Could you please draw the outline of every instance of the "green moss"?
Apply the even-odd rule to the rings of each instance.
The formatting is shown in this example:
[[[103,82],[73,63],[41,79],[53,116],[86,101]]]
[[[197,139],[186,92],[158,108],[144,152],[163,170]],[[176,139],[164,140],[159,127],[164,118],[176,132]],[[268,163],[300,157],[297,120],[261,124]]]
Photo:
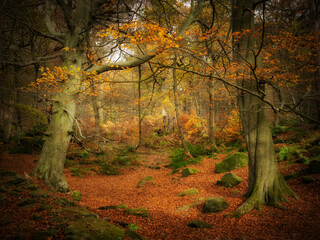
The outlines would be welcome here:
[[[206,199],[203,206],[202,211],[202,213],[207,213],[207,214],[220,212],[229,207],[229,205],[225,199],[220,197],[213,197]]]
[[[199,193],[198,189],[194,188],[190,188],[190,189],[184,191],[178,194],[178,196],[183,196],[194,195],[199,194]]]
[[[186,168],[182,170],[182,177],[186,177],[190,175],[192,175],[199,172],[199,170],[192,168]]]
[[[194,220],[188,223],[188,227],[195,228],[202,228],[200,229],[207,228],[212,228],[212,225],[206,222],[199,220]]]
[[[230,187],[230,188],[235,186],[242,182],[242,178],[241,178],[235,174],[233,173],[228,173],[224,175],[221,180],[218,180],[217,183],[219,185],[221,185],[225,187]]]
[[[71,197],[76,201],[80,201],[81,199],[81,195],[80,191],[76,190],[77,191],[73,191],[71,194]]]
[[[98,218],[89,217],[84,219],[80,219],[72,223],[66,228],[65,233],[66,239],[75,240],[81,239],[84,240],[106,240],[104,239],[113,240],[119,240],[124,239],[124,235],[123,231],[119,228]]]
[[[130,208],[124,209],[124,211],[123,212],[130,215],[140,216],[144,217],[149,218],[150,216],[148,212],[145,208],[140,207],[138,208]]]
[[[152,176],[147,176],[145,177],[138,182],[137,187],[139,188],[146,184],[148,182],[152,182],[152,184],[154,184],[154,180]]]
[[[239,168],[246,166],[248,163],[248,158],[247,154],[240,152],[236,152],[227,157],[222,161],[216,164],[215,165],[215,170],[217,173],[221,173],[226,172]]]
[[[18,202],[17,205],[18,206],[24,206],[31,205],[37,203],[38,203],[38,201],[34,199],[30,199],[26,198],[28,199],[24,199]]]

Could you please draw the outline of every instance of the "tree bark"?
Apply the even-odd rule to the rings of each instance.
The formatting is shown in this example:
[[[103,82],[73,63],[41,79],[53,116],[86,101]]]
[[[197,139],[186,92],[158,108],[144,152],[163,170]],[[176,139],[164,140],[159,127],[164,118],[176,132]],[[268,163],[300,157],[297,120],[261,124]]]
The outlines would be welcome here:
[[[260,208],[261,205],[266,204],[276,206],[280,206],[277,201],[286,201],[286,194],[296,197],[287,184],[280,172],[276,161],[271,131],[267,114],[267,108],[265,103],[259,98],[242,91],[238,96],[238,106],[240,111],[240,115],[248,150],[249,162],[249,168],[248,189],[246,195],[249,198],[235,211],[234,216],[239,216],[248,212],[255,208]],[[246,71],[239,72],[243,77],[237,84],[253,92],[260,94],[264,92],[264,88],[257,80],[253,78],[254,65],[257,61],[254,51],[254,45],[255,45],[253,33],[254,23],[254,0],[232,0],[232,32],[242,32],[247,29],[250,33],[244,34],[238,39],[233,38],[233,54],[234,60],[242,65],[246,65],[251,65],[251,68],[248,66]]]
[[[180,117],[179,105],[177,93],[177,85],[176,66],[176,59],[175,57],[172,71],[173,81],[173,86],[174,102],[176,119],[178,127],[178,132],[181,143],[184,150],[184,154],[187,156],[191,156],[187,146],[187,143],[184,137],[183,129],[181,124]]]
[[[215,144],[215,140],[214,125],[214,94],[213,83],[213,79],[210,78],[208,83],[208,87],[207,89],[209,97],[209,116],[208,120],[209,132],[209,139],[212,144]]]

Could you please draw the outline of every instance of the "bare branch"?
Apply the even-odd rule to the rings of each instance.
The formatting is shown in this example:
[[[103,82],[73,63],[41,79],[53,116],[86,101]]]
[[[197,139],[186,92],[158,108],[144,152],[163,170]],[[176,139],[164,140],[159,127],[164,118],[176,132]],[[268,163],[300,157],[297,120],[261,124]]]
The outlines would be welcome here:
[[[51,35],[55,38],[59,39],[62,43],[65,35],[62,33],[57,33],[52,24],[51,11],[51,7],[50,0],[46,0],[45,5],[45,24],[48,31],[50,35]]]

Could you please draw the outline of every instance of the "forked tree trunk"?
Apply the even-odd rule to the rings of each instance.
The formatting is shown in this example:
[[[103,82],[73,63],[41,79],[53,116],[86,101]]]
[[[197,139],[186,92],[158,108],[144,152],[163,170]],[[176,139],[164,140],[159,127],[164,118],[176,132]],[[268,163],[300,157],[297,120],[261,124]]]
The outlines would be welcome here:
[[[235,211],[234,216],[240,216],[250,211],[254,208],[260,208],[261,205],[266,204],[276,206],[280,206],[277,201],[285,201],[287,194],[293,197],[297,197],[288,186],[280,172],[276,161],[272,137],[268,118],[266,105],[259,98],[244,92],[239,92],[238,100],[238,104],[240,112],[241,121],[243,126],[245,138],[247,144],[249,160],[249,169],[248,190],[246,196],[249,198]],[[233,33],[245,30],[253,31],[254,23],[254,10],[253,8],[254,0],[232,0],[232,29]],[[233,39],[234,59],[243,66],[248,63],[255,64],[254,47],[254,38],[252,33],[242,35],[239,39]],[[242,73],[244,77],[238,81],[239,85],[253,92],[257,93],[264,91],[264,87],[259,86],[258,82],[253,77],[252,72],[244,70]]]

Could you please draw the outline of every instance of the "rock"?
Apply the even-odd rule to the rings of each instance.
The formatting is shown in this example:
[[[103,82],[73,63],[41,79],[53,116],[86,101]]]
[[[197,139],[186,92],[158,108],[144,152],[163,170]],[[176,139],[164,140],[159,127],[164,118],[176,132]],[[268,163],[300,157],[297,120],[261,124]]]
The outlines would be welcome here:
[[[25,206],[33,204],[38,203],[38,201],[34,199],[27,199],[29,198],[22,200],[17,203],[17,206]]]
[[[145,239],[136,232],[131,230],[126,230],[125,232],[125,236],[131,238],[129,239],[143,240]]]
[[[124,235],[123,231],[119,228],[113,225],[98,218],[91,217],[83,219],[80,219],[70,224],[65,230],[65,235],[67,240],[106,240],[104,239],[113,240],[120,240],[124,239]]]
[[[186,168],[182,170],[182,177],[189,177],[187,176],[192,175],[199,172],[197,169],[190,168]]]
[[[304,176],[302,179],[303,183],[306,184],[313,183],[315,181],[313,177],[309,176]]]
[[[71,197],[76,201],[80,201],[81,199],[81,195],[80,191],[76,190],[77,191],[73,191],[71,194]]]
[[[217,173],[221,173],[226,172],[239,168],[246,166],[248,163],[248,157],[246,153],[241,152],[237,152],[233,154],[232,154],[224,159],[224,160],[220,162],[215,164],[215,170]]]
[[[311,162],[309,166],[309,170],[311,174],[319,174],[320,172],[320,160],[315,160],[311,161]]]
[[[56,217],[60,217],[65,221],[69,222],[77,220],[83,218],[96,217],[97,219],[98,215],[95,214],[84,208],[75,208],[67,207],[65,208],[58,209],[54,209],[48,214],[51,216]]]
[[[217,183],[219,185],[221,185],[225,187],[230,187],[230,188],[235,186],[242,182],[242,178],[241,178],[235,174],[233,173],[228,173],[224,175],[221,180],[218,180]]]
[[[143,184],[144,186],[146,182],[152,182],[152,184],[154,184],[154,180],[152,176],[147,176],[145,177],[139,181],[137,187],[139,188],[143,186]]]
[[[143,217],[149,218],[150,216],[148,212],[145,208],[140,207],[138,208],[130,208],[124,209],[124,211],[123,212],[130,215],[142,216]]]
[[[178,194],[178,196],[183,196],[192,195],[199,194],[199,193],[198,189],[194,188],[190,188],[190,189],[184,191]]]
[[[207,228],[212,228],[212,225],[206,222],[199,220],[194,220],[188,223],[188,227],[195,228],[202,228],[200,229]]]
[[[103,210],[116,209],[125,209],[129,207],[125,204],[121,204],[119,205],[112,205],[102,206],[97,209]]]
[[[206,199],[203,206],[202,211],[202,213],[215,213],[220,212],[229,207],[229,205],[225,199],[220,197],[212,197],[207,199]]]

